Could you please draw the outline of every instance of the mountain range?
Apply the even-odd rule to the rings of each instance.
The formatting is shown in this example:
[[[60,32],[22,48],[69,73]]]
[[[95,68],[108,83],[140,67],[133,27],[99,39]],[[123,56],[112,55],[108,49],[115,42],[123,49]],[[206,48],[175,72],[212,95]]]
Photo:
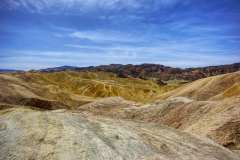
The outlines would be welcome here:
[[[0,73],[7,73],[20,72],[24,72],[20,70],[8,69],[0,69]]]
[[[177,80],[175,79],[180,80],[191,81],[212,76],[239,71],[240,69],[240,63],[236,63],[227,65],[211,66],[206,67],[190,68],[183,69],[179,68],[175,68],[157,64],[145,64],[137,65],[127,64],[129,65],[114,64],[97,66],[83,67],[63,66],[61,67],[51,68],[39,70],[39,71],[44,72],[49,72],[64,71],[68,70],[75,71],[101,71],[114,73],[119,77],[123,78],[130,77],[145,79],[151,79],[161,82],[162,81]]]

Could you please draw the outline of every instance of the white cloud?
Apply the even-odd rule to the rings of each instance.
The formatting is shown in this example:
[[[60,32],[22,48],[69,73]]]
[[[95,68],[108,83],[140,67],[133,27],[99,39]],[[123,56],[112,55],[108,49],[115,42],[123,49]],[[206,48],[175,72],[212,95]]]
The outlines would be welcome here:
[[[138,41],[136,39],[132,37],[132,35],[120,32],[114,31],[98,30],[100,31],[77,31],[70,34],[69,36],[73,38],[88,39],[94,41],[113,41],[130,42],[134,42]]]
[[[9,9],[23,8],[26,9],[31,12],[41,12],[47,10],[52,9],[51,11],[55,12],[64,11],[76,11],[85,12],[98,9],[110,10],[117,11],[115,10],[128,9],[138,9],[145,8],[152,9],[164,6],[170,6],[177,3],[178,2],[180,2],[180,0],[154,0],[150,1],[146,0],[4,0],[4,1]]]
[[[35,12],[40,12],[46,9],[56,8],[57,9],[62,11],[70,9],[73,9],[82,11],[86,11],[98,8],[101,9],[112,9],[131,8],[135,8],[139,7],[140,3],[135,0],[10,0],[9,0],[4,3],[7,3],[9,8],[13,9],[14,8],[24,8],[30,11]]]
[[[177,0],[157,0],[157,3],[161,5],[173,5],[181,1]],[[182,0],[184,4],[185,3],[188,3],[190,1],[188,0]]]
[[[7,55],[3,57],[0,57],[1,63],[0,68],[30,69],[37,69],[49,67],[60,66],[64,65],[83,66],[97,65],[115,63],[127,64],[128,63],[136,64],[145,63],[153,63],[167,65],[175,67],[192,67],[213,65],[228,64],[236,62],[237,59],[240,59],[240,55],[233,52],[225,53],[227,52],[221,52],[221,50],[199,50],[194,47],[189,46],[175,43],[169,46],[165,44],[160,45],[156,46],[142,47],[125,46],[113,47],[103,47],[68,44],[64,46],[79,49],[74,51],[46,51],[26,50],[6,51]],[[181,50],[186,47],[188,49]]]

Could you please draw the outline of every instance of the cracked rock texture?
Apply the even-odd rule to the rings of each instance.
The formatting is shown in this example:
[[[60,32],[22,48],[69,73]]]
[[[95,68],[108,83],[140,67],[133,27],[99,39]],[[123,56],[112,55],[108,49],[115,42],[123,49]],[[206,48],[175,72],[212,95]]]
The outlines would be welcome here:
[[[159,125],[126,121],[122,120],[115,120],[102,117],[98,117],[80,113],[74,113],[66,110],[46,111],[38,111],[29,109],[17,108],[0,110],[0,160],[86,160],[162,160],[239,160],[239,157],[227,149],[216,144],[210,140],[195,137],[189,134],[185,133]]]

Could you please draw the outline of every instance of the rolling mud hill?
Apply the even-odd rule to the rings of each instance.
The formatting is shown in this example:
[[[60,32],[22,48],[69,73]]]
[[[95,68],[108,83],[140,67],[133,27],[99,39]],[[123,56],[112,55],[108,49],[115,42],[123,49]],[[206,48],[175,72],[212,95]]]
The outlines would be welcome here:
[[[188,97],[192,99],[199,100],[219,100],[232,97],[239,96],[240,96],[240,70],[239,72],[231,73],[223,75],[216,76],[198,80],[192,83],[190,83],[171,92],[162,95],[157,99],[161,98],[165,99],[169,97]]]
[[[67,107],[69,109],[74,109],[80,105],[88,103],[100,98],[106,97],[119,96],[132,101],[144,103],[152,101],[153,99],[162,94],[179,87],[182,84],[172,83],[168,85],[159,85],[149,80],[143,80],[135,78],[120,78],[113,74],[101,72],[77,72],[65,71],[67,72],[43,73],[34,73],[30,72],[7,74],[0,74],[0,98],[1,102],[34,106],[38,104],[41,106],[46,106],[53,109]]]
[[[0,74],[0,160],[24,159],[39,160],[80,159],[85,160],[110,160],[114,159],[125,160],[229,160],[240,160],[239,154],[240,148],[240,95],[239,90],[240,72],[236,72],[202,79],[186,84],[178,84],[158,85],[150,80],[143,80],[135,78],[120,78],[113,74],[102,72],[79,72],[66,71],[50,73],[32,72]]]
[[[162,99],[147,105],[140,106],[132,105],[132,107],[128,107],[128,103],[122,107],[115,107],[111,105],[107,105],[109,100],[109,99],[102,100],[97,104],[105,104],[106,110],[101,107],[91,107],[92,103],[87,104],[79,107],[80,110],[84,110],[91,111],[92,114],[97,115],[103,115],[114,118],[129,119],[136,121],[151,122],[166,125],[189,133],[211,138],[216,142],[233,150],[240,151],[240,93],[239,89],[240,77],[240,72],[227,74],[213,77],[199,80],[176,89],[165,94],[161,97]],[[98,102],[94,102],[95,105]]]

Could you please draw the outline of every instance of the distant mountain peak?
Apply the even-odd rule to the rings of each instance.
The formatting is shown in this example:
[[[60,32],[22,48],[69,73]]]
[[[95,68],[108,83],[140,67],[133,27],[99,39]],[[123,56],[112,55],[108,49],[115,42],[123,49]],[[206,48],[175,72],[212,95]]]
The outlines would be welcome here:
[[[130,64],[125,64],[127,65],[119,64],[102,65],[98,66],[83,67],[67,66],[63,66],[52,68],[50,68],[39,70],[41,72],[56,72],[69,70],[76,71],[101,71],[114,73],[118,76],[122,78],[131,77],[145,79],[149,79],[165,81],[177,79],[180,80],[184,80],[191,81],[211,76],[239,71],[240,69],[240,63],[231,64],[227,65],[211,66],[206,67],[188,68],[185,69],[169,67],[170,66],[166,66],[159,64],[155,64],[145,63],[143,64],[136,65]]]

